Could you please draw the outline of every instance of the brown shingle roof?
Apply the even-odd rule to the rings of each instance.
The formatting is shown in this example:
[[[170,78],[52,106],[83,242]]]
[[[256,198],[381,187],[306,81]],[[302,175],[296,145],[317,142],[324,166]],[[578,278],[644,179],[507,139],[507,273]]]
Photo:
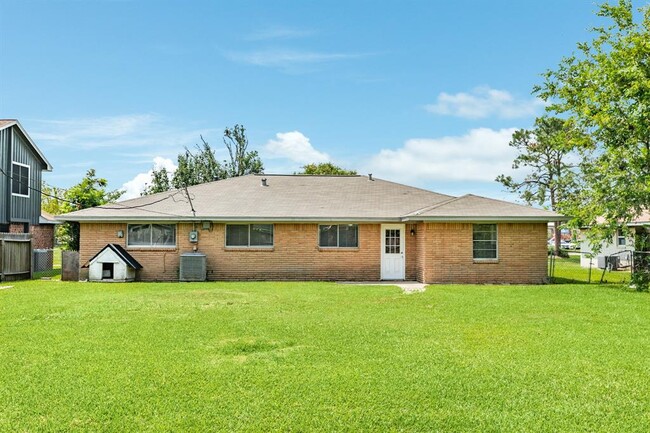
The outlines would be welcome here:
[[[104,206],[82,210],[61,216],[63,220],[82,221],[155,221],[202,220],[225,221],[378,221],[425,220],[428,216],[459,217],[465,216],[475,220],[487,215],[514,218],[547,221],[561,218],[557,214],[528,207],[474,196],[465,196],[458,198],[379,179],[370,180],[364,176],[251,175],[188,187],[191,204],[182,189],[138,198]],[[437,212],[447,211],[434,215],[429,215],[437,206],[445,204]],[[420,215],[414,215],[417,209],[425,209]],[[267,186],[262,186],[262,178],[267,178]],[[192,212],[192,205],[196,212],[195,217]]]
[[[468,194],[417,211],[408,215],[408,219],[447,220],[452,219],[457,220],[461,219],[474,218],[501,220],[510,218],[521,219],[532,218],[530,219],[549,218],[554,214],[556,218],[560,215],[548,211],[531,207],[494,199]],[[560,216],[560,219],[567,219]]]

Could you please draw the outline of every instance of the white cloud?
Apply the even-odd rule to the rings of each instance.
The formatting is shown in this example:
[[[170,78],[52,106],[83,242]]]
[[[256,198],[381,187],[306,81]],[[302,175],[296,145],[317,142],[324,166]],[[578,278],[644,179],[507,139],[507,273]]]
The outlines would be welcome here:
[[[231,60],[254,65],[261,66],[281,68],[288,68],[298,65],[315,64],[357,58],[364,56],[366,54],[333,53],[293,50],[283,50],[270,49],[248,52],[230,52],[226,54]]]
[[[540,98],[517,99],[509,91],[493,89],[486,86],[474,88],[470,93],[461,92],[454,94],[450,94],[443,92],[438,95],[436,103],[424,106],[426,110],[432,113],[474,119],[494,116],[505,119],[533,116],[546,104]]]
[[[46,180],[60,187],[68,187],[80,180],[89,168],[96,168],[97,175],[108,180],[111,189],[115,189],[129,179],[133,179],[133,173],[146,173],[155,157],[174,158],[185,146],[190,147],[199,142],[201,134],[208,139],[221,136],[223,129],[218,125],[214,128],[200,128],[190,122],[180,122],[155,114],[130,114],[113,116],[78,118],[29,120],[27,127],[31,136],[46,155],[54,167],[54,172],[46,174]],[[135,186],[131,193],[138,192]]]
[[[329,162],[330,158],[328,154],[319,151],[314,148],[310,142],[310,139],[298,131],[293,131],[284,133],[277,133],[275,140],[271,139],[265,144],[264,148],[270,158],[284,158],[301,164]]]
[[[112,150],[126,148],[130,150],[146,147],[154,147],[158,149],[162,146],[179,148],[197,141],[200,134],[206,135],[214,129],[181,129],[160,116],[152,114],[135,114],[89,118],[79,118],[60,120],[33,120],[34,126],[30,128],[30,134],[40,145],[71,148],[82,150],[108,148]]]
[[[467,134],[460,136],[451,136],[439,138],[426,138],[410,139],[399,150],[384,149],[372,157],[366,169],[379,177],[407,183],[426,181],[494,181],[496,175],[513,173],[511,165],[516,153],[508,144],[516,128],[495,130],[487,128],[471,129]]]
[[[123,200],[139,197],[147,185],[151,183],[152,179],[153,170],[159,170],[164,167],[170,174],[174,172],[178,168],[171,159],[158,156],[153,159],[153,169],[136,175],[133,179],[124,183],[120,189],[126,191],[120,199]]]

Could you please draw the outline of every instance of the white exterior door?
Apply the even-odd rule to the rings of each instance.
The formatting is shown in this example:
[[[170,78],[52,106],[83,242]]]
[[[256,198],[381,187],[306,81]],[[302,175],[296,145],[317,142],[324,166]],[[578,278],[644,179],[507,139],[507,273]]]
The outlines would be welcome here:
[[[404,246],[405,224],[381,224],[382,237],[381,248],[382,248],[381,259],[381,280],[403,280],[405,277],[405,250]]]

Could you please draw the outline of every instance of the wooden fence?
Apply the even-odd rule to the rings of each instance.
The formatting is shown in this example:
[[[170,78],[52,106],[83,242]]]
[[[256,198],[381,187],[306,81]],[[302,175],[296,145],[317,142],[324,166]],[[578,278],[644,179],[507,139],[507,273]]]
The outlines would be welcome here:
[[[22,234],[0,233],[0,281],[7,281],[32,278],[32,259],[31,234]]]

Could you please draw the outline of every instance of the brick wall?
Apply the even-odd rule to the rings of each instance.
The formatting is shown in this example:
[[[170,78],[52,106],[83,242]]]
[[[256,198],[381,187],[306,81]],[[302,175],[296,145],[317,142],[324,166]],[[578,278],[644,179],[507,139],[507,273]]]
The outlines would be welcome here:
[[[9,224],[9,233],[25,233],[25,228],[24,230],[25,224],[23,223],[13,223]]]
[[[543,223],[510,223],[498,224],[498,260],[478,261],[473,259],[473,225],[469,223],[427,223],[418,225],[417,262],[417,280],[429,283],[528,283],[537,284],[545,282],[547,277],[547,254],[546,237],[547,225]]]
[[[198,225],[199,237],[198,245],[188,242],[188,233],[194,227],[190,224],[177,224],[177,247],[164,249],[128,248],[129,253],[144,266],[139,275],[140,280],[178,280],[179,254],[192,251],[194,246],[207,256],[208,280],[327,280],[374,281],[380,279],[381,249],[381,224],[359,224],[359,247],[352,249],[324,249],[318,247],[318,224],[290,224],[274,223],[274,245],[272,249],[252,248],[225,248],[225,224],[214,224],[211,230],[202,230]],[[427,282],[484,283],[500,282],[519,283],[542,283],[546,277],[546,224],[499,224],[499,259],[493,263],[475,263],[472,257],[472,224],[453,223],[433,224],[418,223],[405,225],[406,278]],[[126,238],[117,238],[117,231],[127,231],[127,224],[115,224],[81,223],[80,262],[83,265],[108,243],[116,243],[126,247]],[[415,235],[409,235],[412,228]]]
[[[161,249],[126,248],[126,238],[118,238],[116,233],[121,230],[126,234],[126,224],[83,223],[81,227],[80,246],[80,262],[82,266],[108,243],[121,244],[143,267],[138,278],[142,280],[178,280],[179,254],[192,251],[194,246],[207,255],[208,280],[349,280],[353,281],[370,280],[374,281],[380,279],[380,226],[376,224],[359,224],[359,247],[347,249],[326,249],[318,247],[318,224],[274,224],[274,245],[272,249],[254,248],[225,248],[225,224],[214,224],[211,230],[202,230],[198,225],[199,237],[198,244],[189,243],[188,236],[193,224],[177,224],[177,248]]]
[[[52,249],[54,246],[54,225],[48,225],[34,225],[30,226],[30,231],[32,235],[32,249]]]

